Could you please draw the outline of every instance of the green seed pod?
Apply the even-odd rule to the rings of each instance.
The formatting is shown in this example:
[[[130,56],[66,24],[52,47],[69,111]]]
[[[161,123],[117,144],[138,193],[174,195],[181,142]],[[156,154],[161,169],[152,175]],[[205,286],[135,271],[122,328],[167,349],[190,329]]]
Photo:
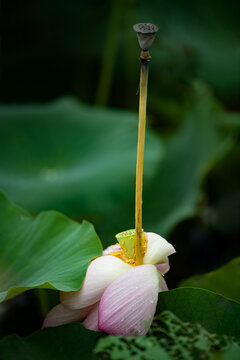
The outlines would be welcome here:
[[[135,233],[135,229],[131,229],[117,234],[115,237],[116,237],[120,245],[126,256],[132,259],[134,259],[135,255],[135,248],[134,248],[136,236]]]

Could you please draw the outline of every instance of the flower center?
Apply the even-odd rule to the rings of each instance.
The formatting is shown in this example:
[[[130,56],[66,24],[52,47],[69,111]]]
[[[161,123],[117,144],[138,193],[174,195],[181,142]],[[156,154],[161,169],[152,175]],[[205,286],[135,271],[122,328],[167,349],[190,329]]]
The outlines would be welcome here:
[[[111,254],[111,255],[119,258],[125,262],[126,263],[132,266],[136,266],[136,259],[135,242],[136,238],[135,229],[131,229],[117,234],[116,237],[118,241],[118,244],[121,248],[121,250],[115,252]],[[142,232],[142,248],[143,256],[145,255],[147,248],[147,240],[144,232]]]

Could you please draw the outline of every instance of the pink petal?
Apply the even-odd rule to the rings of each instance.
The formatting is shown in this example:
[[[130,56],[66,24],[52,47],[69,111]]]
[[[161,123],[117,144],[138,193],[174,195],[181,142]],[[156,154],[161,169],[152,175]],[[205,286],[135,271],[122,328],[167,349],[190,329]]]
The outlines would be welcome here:
[[[91,262],[88,268],[86,276],[82,286],[79,291],[71,292],[60,292],[60,299],[62,304],[74,310],[86,307],[90,305],[94,304],[99,301],[106,287],[121,274],[132,268],[132,267],[121,260],[113,256],[104,256],[97,258]]]
[[[167,273],[169,271],[170,267],[168,263],[165,263],[161,264],[157,264],[155,265],[158,271],[159,271],[163,274]]]
[[[99,302],[95,304],[92,309],[89,313],[85,320],[83,321],[83,325],[88,329],[96,331],[100,330],[98,328],[98,316]]]
[[[99,307],[99,320],[98,324],[99,330],[115,335],[132,336],[144,335],[148,330],[150,326],[156,309],[159,287],[160,275],[154,265],[142,265],[133,268],[120,276],[107,287],[102,296]]]
[[[144,256],[143,261],[144,264],[159,264],[168,262],[167,257],[172,254],[176,252],[173,246],[163,238],[159,235],[154,233],[145,233],[147,240],[147,250]]]
[[[61,325],[69,323],[76,321],[82,321],[88,314],[91,310],[92,306],[78,310],[71,310],[65,307],[61,304],[55,306],[47,315],[44,321],[43,326],[44,327],[52,327]]]
[[[116,244],[114,245],[112,245],[108,247],[103,251],[103,255],[109,255],[117,251],[120,251],[121,249],[120,245]]]
[[[162,276],[161,281],[161,291],[168,291],[168,288],[165,280]]]

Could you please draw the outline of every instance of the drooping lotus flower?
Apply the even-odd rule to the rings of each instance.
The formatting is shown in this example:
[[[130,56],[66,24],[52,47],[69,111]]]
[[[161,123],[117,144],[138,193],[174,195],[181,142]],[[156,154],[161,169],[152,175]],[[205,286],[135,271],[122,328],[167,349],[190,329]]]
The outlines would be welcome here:
[[[56,326],[76,321],[81,321],[86,328],[93,330],[98,330],[115,335],[132,336],[137,336],[145,334],[148,330],[151,324],[156,308],[158,296],[158,292],[168,290],[163,274],[169,271],[168,256],[175,252],[174,247],[160,236],[154,233],[143,233],[143,265],[136,266],[134,260],[134,252],[133,247],[134,231],[130,230],[116,236],[120,243],[109,247],[103,251],[103,256],[95,259],[89,265],[85,279],[80,290],[73,292],[60,292],[60,299],[61,303],[53,308],[46,317],[43,326]]]

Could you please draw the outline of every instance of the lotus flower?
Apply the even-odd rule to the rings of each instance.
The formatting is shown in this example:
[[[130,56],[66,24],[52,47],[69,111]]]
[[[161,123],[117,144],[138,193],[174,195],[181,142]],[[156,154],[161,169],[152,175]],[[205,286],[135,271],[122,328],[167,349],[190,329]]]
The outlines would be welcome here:
[[[121,245],[117,244],[109,247],[103,251],[103,256],[97,258],[92,261],[88,267],[85,279],[80,290],[73,292],[60,292],[60,299],[61,303],[53,308],[46,317],[43,326],[56,326],[76,321],[81,321],[86,328],[93,330],[99,330],[110,334],[126,336],[137,336],[145,334],[148,330],[151,324],[156,308],[158,297],[158,292],[168,290],[163,274],[169,271],[168,256],[175,252],[174,247],[163,238],[155,233],[143,233],[144,237],[143,246],[143,265],[135,266],[134,261],[129,254],[135,255],[131,252],[131,241],[121,241]]]

